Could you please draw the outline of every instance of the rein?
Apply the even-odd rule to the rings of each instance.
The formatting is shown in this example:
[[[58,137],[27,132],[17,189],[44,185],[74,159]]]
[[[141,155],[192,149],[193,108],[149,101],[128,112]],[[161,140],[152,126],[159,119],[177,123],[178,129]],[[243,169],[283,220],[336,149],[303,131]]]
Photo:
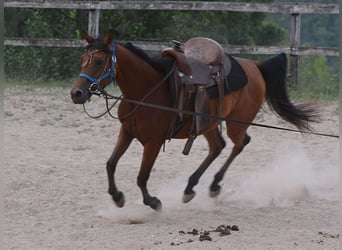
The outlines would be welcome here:
[[[163,84],[171,75],[174,71],[176,67],[175,63],[172,68],[164,78],[160,81],[146,94],[143,97],[137,104],[132,111],[123,116],[119,117],[114,116],[111,112],[112,108],[121,100],[122,100],[126,99],[121,94],[119,97],[108,94],[105,90],[101,88],[97,85],[91,85],[89,88],[90,93],[93,94],[100,96],[101,96],[102,94],[106,101],[106,111],[99,115],[95,116],[90,115],[87,111],[84,104],[83,105],[84,110],[87,115],[91,118],[96,119],[101,117],[108,113],[111,118],[116,119],[124,119],[134,114],[138,108],[140,106],[145,104],[147,102],[144,102],[147,98]],[[108,100],[111,99],[115,99],[116,101],[110,107]]]

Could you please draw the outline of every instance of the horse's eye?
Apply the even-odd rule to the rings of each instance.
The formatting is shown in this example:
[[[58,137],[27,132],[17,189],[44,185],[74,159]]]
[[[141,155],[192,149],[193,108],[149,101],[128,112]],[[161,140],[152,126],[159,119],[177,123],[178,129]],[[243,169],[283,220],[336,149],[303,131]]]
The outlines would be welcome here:
[[[103,60],[98,59],[98,60],[95,61],[96,66],[102,66],[103,64]]]

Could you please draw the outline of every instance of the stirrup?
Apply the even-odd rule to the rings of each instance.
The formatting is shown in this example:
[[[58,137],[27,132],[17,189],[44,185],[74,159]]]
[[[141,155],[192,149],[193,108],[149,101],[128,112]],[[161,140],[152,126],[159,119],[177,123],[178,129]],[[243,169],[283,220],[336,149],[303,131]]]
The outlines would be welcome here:
[[[192,133],[189,138],[188,138],[183,150],[183,154],[186,155],[188,155],[190,151],[194,141],[196,138],[196,134]]]

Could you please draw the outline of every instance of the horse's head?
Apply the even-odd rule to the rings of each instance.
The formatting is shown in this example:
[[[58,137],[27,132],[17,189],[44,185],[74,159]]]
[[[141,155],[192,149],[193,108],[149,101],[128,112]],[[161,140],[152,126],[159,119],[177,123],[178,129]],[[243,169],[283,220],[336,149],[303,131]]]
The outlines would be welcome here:
[[[93,92],[99,89],[102,89],[113,81],[114,77],[114,65],[116,61],[115,52],[115,45],[113,39],[112,32],[109,32],[105,38],[98,38],[96,39],[92,37],[85,31],[83,33],[84,39],[89,43],[81,57],[82,68],[81,73],[71,89],[71,98],[75,104],[83,104],[89,99]]]

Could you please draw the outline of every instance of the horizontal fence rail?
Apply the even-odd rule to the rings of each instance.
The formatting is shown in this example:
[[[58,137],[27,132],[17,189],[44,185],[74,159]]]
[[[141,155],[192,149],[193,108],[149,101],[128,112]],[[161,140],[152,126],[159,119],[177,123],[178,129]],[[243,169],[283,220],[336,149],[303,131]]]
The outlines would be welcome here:
[[[211,11],[227,11],[250,12],[281,13],[299,13],[303,14],[316,13],[322,13],[339,14],[339,4],[290,4],[268,3],[253,3],[219,2],[205,2],[183,1],[58,1],[44,0],[42,1],[4,1],[4,7],[21,8],[51,8],[74,9],[85,9],[92,10],[90,9],[108,10],[119,9],[142,10],[168,10]]]
[[[257,46],[239,45],[235,45],[221,44],[227,53],[236,54],[274,54],[282,52],[293,55],[303,56],[314,55],[335,56],[339,56],[339,51],[337,48],[311,47],[302,47],[294,48],[283,46]],[[88,44],[83,40],[71,39],[67,40],[65,39],[39,39],[9,38],[5,39],[5,45],[18,46],[30,46],[53,47],[68,47],[75,48],[80,47],[84,47]],[[153,51],[159,51],[168,47],[173,46],[173,44],[165,42],[130,41],[139,47],[144,50]]]

